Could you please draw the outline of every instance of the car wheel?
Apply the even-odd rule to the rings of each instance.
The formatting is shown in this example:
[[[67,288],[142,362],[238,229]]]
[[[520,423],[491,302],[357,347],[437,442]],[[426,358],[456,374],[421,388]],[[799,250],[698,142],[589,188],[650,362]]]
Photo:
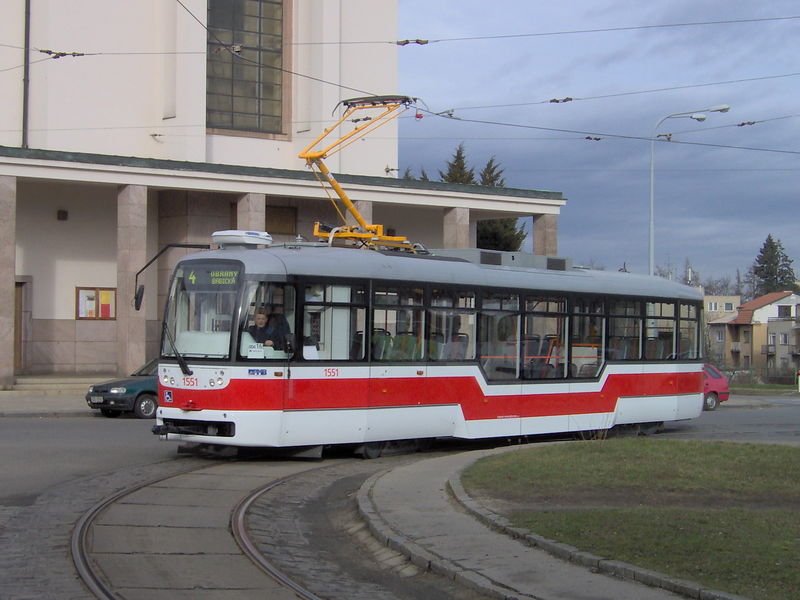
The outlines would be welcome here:
[[[718,396],[714,391],[705,396],[704,403],[704,410],[709,411],[715,411],[719,404]]]
[[[136,399],[134,407],[134,412],[137,418],[146,419],[154,418],[155,416],[158,405],[155,395],[151,394],[142,394]]]
[[[110,418],[115,418],[119,416],[120,416],[121,412],[119,411],[109,409],[105,408],[101,408],[100,411],[103,416]]]

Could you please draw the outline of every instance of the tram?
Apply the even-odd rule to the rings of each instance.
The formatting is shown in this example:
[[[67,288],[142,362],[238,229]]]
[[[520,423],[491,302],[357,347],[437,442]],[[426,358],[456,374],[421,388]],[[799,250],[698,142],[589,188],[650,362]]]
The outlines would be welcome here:
[[[339,227],[314,224],[315,241],[273,245],[268,232],[224,230],[212,235],[216,249],[185,256],[175,266],[166,303],[159,368],[159,405],[154,433],[166,439],[220,446],[320,449],[330,445],[352,445],[365,456],[376,456],[385,442],[439,438],[475,439],[608,430],[615,427],[657,427],[664,422],[698,417],[703,403],[699,332],[703,298],[697,290],[661,278],[575,268],[567,260],[480,250],[427,250],[404,237],[385,233],[382,225],[366,223],[322,160],[395,118],[415,101],[404,96],[379,96],[345,100],[343,116],[299,154],[320,178],[343,222]],[[355,127],[332,144],[324,140],[348,119]],[[346,211],[357,224],[346,224]]]
[[[319,243],[268,245],[269,237],[257,232],[225,231],[214,235],[219,248],[182,257],[175,268],[166,304],[159,376],[159,404],[155,433],[171,440],[246,447],[319,447],[336,444],[373,445],[388,441],[447,437],[472,439],[602,430],[634,424],[654,424],[697,417],[703,409],[700,340],[702,298],[697,290],[661,278],[560,266],[560,270],[486,264],[459,257],[457,250],[427,255],[334,247]],[[491,263],[502,263],[503,253],[478,252]],[[267,317],[268,325],[257,327],[259,313]]]

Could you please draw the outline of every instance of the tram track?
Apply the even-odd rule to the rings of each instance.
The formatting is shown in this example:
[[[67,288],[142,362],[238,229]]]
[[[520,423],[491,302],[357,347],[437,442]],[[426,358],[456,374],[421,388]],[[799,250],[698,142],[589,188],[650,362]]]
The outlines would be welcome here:
[[[176,474],[136,483],[103,499],[80,517],[72,533],[71,550],[77,574],[94,597],[106,600],[121,600],[136,597],[213,598],[228,594],[238,598],[262,597],[309,600],[370,598],[376,600],[410,600],[427,597],[474,600],[476,595],[413,567],[406,558],[373,539],[355,511],[355,492],[364,480],[374,472],[412,460],[407,454],[374,460],[328,459],[323,465],[292,461],[219,461],[214,464],[195,465]],[[194,522],[200,514],[205,522]]]
[[[373,539],[355,509],[355,492],[363,481],[373,473],[414,459],[407,455],[374,460],[328,459],[323,466],[294,461],[229,461],[200,465],[167,477],[161,477],[131,485],[98,502],[80,518],[72,533],[71,548],[76,571],[93,596],[104,600],[118,600],[142,597],[215,598],[226,594],[236,598],[256,598],[316,600],[336,598],[386,600],[414,600],[426,597],[473,600],[477,595],[412,566],[406,558]]]

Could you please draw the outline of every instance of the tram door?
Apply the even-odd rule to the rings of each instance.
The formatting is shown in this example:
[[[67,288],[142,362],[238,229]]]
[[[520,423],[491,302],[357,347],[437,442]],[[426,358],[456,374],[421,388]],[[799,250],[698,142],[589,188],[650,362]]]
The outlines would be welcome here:
[[[401,287],[388,287],[374,289],[370,349],[369,413],[367,427],[367,439],[401,439],[419,437],[419,413],[405,408],[428,405],[430,395],[427,384],[427,365],[424,361],[425,355],[423,293],[421,289]]]

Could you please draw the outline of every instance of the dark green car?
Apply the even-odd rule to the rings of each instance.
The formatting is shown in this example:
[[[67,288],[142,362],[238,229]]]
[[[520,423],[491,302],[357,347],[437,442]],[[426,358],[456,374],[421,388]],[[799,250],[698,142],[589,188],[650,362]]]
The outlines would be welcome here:
[[[102,415],[109,417],[116,417],[125,412],[133,412],[138,418],[147,419],[155,417],[158,406],[158,382],[157,373],[158,359],[154,359],[143,366],[129,377],[107,381],[89,387],[86,399],[88,406],[93,409],[99,409]]]

